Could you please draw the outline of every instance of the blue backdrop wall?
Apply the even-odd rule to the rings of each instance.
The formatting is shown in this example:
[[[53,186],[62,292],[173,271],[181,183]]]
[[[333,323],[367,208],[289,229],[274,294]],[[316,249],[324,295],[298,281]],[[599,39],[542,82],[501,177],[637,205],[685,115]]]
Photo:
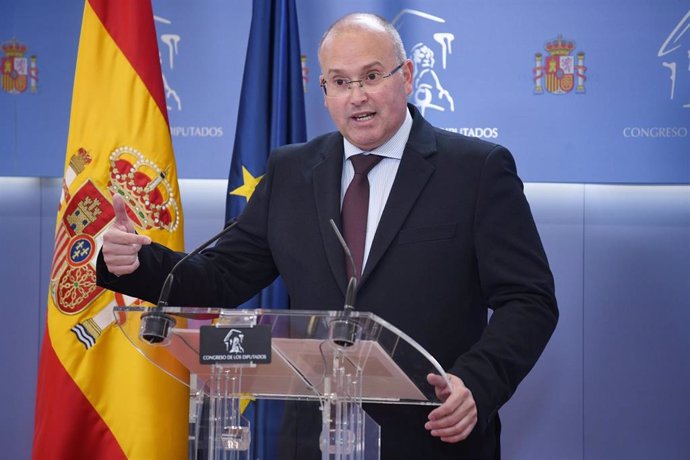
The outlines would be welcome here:
[[[504,450],[508,459],[612,459],[684,458],[690,450],[687,384],[690,379],[690,220],[690,4],[673,0],[530,1],[484,0],[366,1],[334,2],[298,0],[309,138],[333,128],[324,110],[318,84],[317,42],[326,26],[346,12],[367,10],[378,13],[396,23],[417,69],[413,101],[435,125],[503,144],[513,151],[556,278],[562,320],[543,357],[504,409]],[[5,458],[29,458],[38,352],[44,326],[49,267],[69,119],[73,75],[83,4],[75,1],[5,0],[0,5],[0,41],[3,61],[26,69],[26,79],[3,79],[0,102],[0,313],[5,330],[0,336],[0,358],[7,377],[0,382],[0,450]],[[174,144],[180,176],[188,248],[199,243],[223,224],[227,173],[229,169],[251,10],[251,0],[153,1]]]
[[[435,125],[505,144],[515,153],[524,180],[549,182],[690,183],[688,116],[690,109],[690,5],[676,0],[536,1],[478,0],[371,1],[327,2],[315,0],[297,0],[310,137],[334,129],[324,110],[318,79],[317,44],[325,28],[343,13],[366,10],[380,14],[395,23],[417,68],[412,99]],[[153,0],[173,138],[181,178],[226,178],[231,150],[251,12],[251,0],[219,1]],[[0,35],[4,63],[13,44],[21,48],[29,80],[23,91],[5,83],[0,94],[1,176],[62,176],[74,68],[83,2],[35,0],[4,0],[0,6]]]

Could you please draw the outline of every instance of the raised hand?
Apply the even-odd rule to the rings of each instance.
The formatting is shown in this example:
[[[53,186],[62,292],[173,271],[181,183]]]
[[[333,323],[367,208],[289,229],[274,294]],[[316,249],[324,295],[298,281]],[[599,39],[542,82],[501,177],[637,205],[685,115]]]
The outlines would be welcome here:
[[[129,274],[135,271],[139,266],[139,262],[138,253],[142,246],[150,244],[151,240],[148,236],[136,234],[132,222],[127,214],[125,202],[120,195],[113,195],[112,203],[115,213],[115,220],[104,234],[103,239],[102,253],[107,267],[110,272],[118,276]]]

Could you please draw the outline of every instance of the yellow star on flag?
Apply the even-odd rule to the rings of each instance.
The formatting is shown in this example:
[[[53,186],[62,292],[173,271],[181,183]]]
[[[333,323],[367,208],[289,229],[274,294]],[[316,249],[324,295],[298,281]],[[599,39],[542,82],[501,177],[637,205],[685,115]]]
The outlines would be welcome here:
[[[260,181],[262,179],[263,175],[257,177],[253,177],[251,173],[247,170],[245,166],[242,166],[243,184],[233,190],[229,193],[231,195],[244,196],[248,202],[256,187]]]

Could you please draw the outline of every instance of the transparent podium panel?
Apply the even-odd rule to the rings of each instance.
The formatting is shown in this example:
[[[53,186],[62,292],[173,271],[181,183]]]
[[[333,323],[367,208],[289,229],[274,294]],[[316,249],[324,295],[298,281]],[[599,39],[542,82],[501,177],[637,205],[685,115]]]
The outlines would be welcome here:
[[[434,373],[448,377],[435,359],[405,333],[371,313],[351,311],[266,310],[205,309],[188,307],[115,307],[114,312],[118,326],[136,348],[161,369],[190,388],[190,458],[217,459],[245,459],[251,442],[251,428],[241,412],[246,400],[284,400],[284,431],[288,434],[291,417],[303,424],[310,419],[314,436],[305,449],[317,449],[322,459],[379,459],[380,428],[362,409],[362,403],[424,405],[439,405],[434,389],[426,380],[428,373]]]

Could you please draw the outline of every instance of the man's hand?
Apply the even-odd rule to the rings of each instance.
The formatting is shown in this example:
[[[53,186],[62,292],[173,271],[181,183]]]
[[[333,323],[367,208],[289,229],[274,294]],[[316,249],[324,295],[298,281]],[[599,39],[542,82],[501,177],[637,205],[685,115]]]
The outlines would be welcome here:
[[[441,405],[429,413],[429,421],[424,425],[432,436],[439,437],[443,442],[456,443],[467,438],[477,423],[477,408],[471,392],[464,384],[462,380],[456,376],[448,374],[451,384],[450,389],[446,381],[439,375],[430,373],[427,377],[427,382],[435,387],[436,396],[442,401]]]
[[[126,212],[126,206],[122,197],[117,194],[113,196],[112,203],[115,213],[115,219],[113,223],[103,236],[103,244],[102,249],[104,260],[109,271],[118,276],[133,273],[139,266],[138,253],[142,245],[147,245],[151,243],[151,239],[146,236],[136,234],[133,225]]]

